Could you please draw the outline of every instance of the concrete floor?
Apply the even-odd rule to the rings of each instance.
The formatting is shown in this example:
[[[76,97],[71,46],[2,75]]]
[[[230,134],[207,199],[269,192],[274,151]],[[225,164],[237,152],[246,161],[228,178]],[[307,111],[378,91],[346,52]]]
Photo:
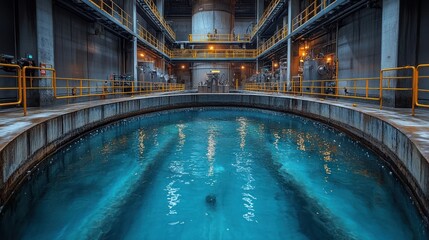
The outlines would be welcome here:
[[[414,142],[425,158],[429,161],[429,110],[420,108],[416,110],[415,116],[411,116],[411,109],[396,109],[384,107],[381,111],[378,105],[359,103],[355,105],[351,102],[347,102],[334,100],[327,100],[308,97],[299,97],[289,96],[292,98],[301,98],[318,102],[328,103],[334,105],[352,108],[383,120],[391,124],[402,131],[405,134]],[[35,125],[49,119],[60,115],[78,110],[86,107],[102,105],[107,103],[120,102],[131,98],[130,97],[119,98],[102,100],[98,100],[72,104],[51,107],[37,108],[28,108],[28,116],[23,116],[23,112],[22,108],[9,109],[0,111],[0,151],[4,148],[7,143],[23,132]],[[151,96],[146,95],[144,96],[136,96],[133,98],[147,98]],[[259,93],[258,94],[264,95],[267,93]],[[277,95],[275,92],[271,95]]]

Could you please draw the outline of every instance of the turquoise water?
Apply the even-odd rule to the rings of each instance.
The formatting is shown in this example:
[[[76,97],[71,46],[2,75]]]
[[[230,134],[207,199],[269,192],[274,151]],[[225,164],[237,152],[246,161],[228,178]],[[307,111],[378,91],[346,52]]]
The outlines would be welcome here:
[[[209,108],[180,110],[150,114],[118,122],[95,131],[77,140],[46,160],[46,166],[40,167],[11,203],[2,210],[0,230],[1,239],[287,239],[427,239],[427,231],[412,201],[397,179],[376,155],[344,134],[322,124],[297,116],[266,111],[243,109]]]

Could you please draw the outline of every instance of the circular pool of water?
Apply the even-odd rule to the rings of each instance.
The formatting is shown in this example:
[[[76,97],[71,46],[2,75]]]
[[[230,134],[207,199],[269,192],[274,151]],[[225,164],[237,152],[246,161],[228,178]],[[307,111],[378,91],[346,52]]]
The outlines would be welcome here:
[[[2,211],[0,222],[0,239],[369,239],[427,239],[427,229],[412,200],[389,168],[372,152],[344,134],[325,125],[299,116],[262,110],[234,108],[176,109],[175,110],[148,114],[120,121],[94,131],[78,139],[45,160],[39,168]]]

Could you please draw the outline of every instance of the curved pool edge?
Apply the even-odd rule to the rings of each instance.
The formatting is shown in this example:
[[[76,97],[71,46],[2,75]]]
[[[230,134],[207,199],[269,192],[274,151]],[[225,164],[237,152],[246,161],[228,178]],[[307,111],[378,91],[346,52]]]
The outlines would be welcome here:
[[[395,111],[384,110],[382,111],[363,107],[357,108],[347,104],[308,98],[258,93],[231,93],[227,94],[177,94],[137,97],[94,102],[86,105],[82,104],[72,105],[54,114],[43,116],[26,128],[21,128],[10,135],[6,143],[0,146],[0,201],[0,205],[4,205],[19,185],[31,172],[38,163],[63,145],[84,133],[108,123],[128,117],[144,113],[186,107],[221,106],[248,107],[293,113],[315,119],[333,126],[352,135],[356,138],[365,143],[383,157],[406,185],[417,201],[419,209],[425,217],[427,223],[429,216],[429,152],[424,144],[426,139],[420,135],[412,133],[420,126],[417,120],[408,116],[415,124],[411,126],[400,122]],[[30,118],[22,118],[24,122]],[[424,119],[421,124],[428,123]]]

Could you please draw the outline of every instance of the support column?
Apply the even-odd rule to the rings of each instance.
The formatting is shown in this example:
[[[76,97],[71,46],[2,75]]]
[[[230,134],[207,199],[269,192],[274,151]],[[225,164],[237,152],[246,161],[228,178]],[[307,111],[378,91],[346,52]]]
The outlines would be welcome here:
[[[282,61],[282,59],[280,59],[279,64],[280,85],[283,88],[284,84],[284,82],[287,82],[287,66],[285,70]],[[288,17],[286,16],[283,17],[283,22],[282,29],[284,29],[287,24],[288,20]],[[281,89],[283,91],[287,89],[282,89]]]
[[[164,17],[164,0],[156,0],[156,5],[159,12],[162,17]]]
[[[135,36],[133,38],[133,65],[132,63],[133,69],[133,77],[135,84],[135,86],[137,86],[138,78],[138,58],[137,53],[138,55],[137,41],[137,37]],[[136,0],[131,0],[132,4],[133,31],[135,34],[136,35],[138,35],[137,30],[137,19]]]
[[[296,76],[298,74],[299,60],[299,50],[298,52],[299,45],[296,43],[292,42],[291,38],[288,39],[287,48],[287,73],[286,79],[288,91],[291,87],[292,76]],[[291,34],[292,30],[292,21],[294,17],[298,14],[299,10],[299,1],[297,0],[289,0],[288,3],[288,34]]]
[[[400,15],[400,0],[383,0],[382,17],[382,25],[381,48],[381,69],[389,68],[393,68],[398,66],[398,51],[399,37]],[[393,107],[396,105],[396,91],[383,91],[383,105]],[[389,72],[384,75],[387,76],[397,76],[396,72]],[[390,82],[391,87],[396,87],[396,79]],[[383,87],[387,87],[387,82],[383,83]]]
[[[37,55],[36,62],[37,66],[41,66],[41,64],[45,64],[46,67],[54,67],[54,41],[53,18],[53,9],[52,0],[37,0],[36,4],[37,46]],[[40,106],[48,106],[53,104],[54,100],[53,91],[51,90],[39,90]],[[48,71],[46,73],[47,78],[42,78],[38,81],[39,85],[38,86],[42,88],[52,86],[52,72]]]
[[[264,0],[256,0],[256,17],[257,23],[258,23],[264,11]]]

